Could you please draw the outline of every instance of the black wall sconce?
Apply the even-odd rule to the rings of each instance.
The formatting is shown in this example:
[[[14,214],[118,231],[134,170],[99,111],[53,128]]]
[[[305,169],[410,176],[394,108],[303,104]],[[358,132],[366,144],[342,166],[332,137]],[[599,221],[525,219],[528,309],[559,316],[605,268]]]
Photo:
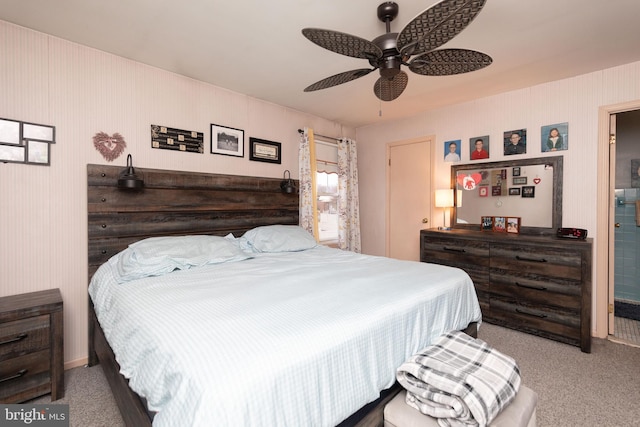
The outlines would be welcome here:
[[[284,178],[280,185],[282,192],[288,194],[292,194],[297,192],[297,190],[293,181],[290,176],[290,172],[289,170],[285,170],[283,174],[283,178]],[[287,175],[288,173],[288,177],[287,179]]]
[[[127,167],[120,172],[118,181],[117,185],[119,189],[128,190],[138,190],[143,189],[144,183],[143,177],[136,174],[135,170],[132,165],[132,157],[130,153],[127,157]]]

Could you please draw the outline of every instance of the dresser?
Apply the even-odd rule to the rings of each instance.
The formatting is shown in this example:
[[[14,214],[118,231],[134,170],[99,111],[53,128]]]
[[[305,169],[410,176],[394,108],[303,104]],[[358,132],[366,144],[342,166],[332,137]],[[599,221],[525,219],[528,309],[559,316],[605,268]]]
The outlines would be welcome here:
[[[585,352],[590,352],[591,342],[592,239],[580,240],[559,239],[555,237],[520,235],[516,234],[452,229],[448,230],[427,229],[420,232],[420,261],[457,267],[466,271],[474,282],[484,321],[578,346]]]
[[[4,297],[0,298],[0,403],[17,403],[26,401],[41,395],[51,393],[51,401],[60,399],[64,394],[63,325],[63,303],[59,289],[47,290]]]

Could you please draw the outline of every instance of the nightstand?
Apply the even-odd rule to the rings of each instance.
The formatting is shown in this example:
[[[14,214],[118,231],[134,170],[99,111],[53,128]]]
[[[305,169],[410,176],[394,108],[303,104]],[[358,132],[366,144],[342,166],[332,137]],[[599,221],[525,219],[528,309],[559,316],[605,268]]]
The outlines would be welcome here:
[[[0,298],[0,403],[17,403],[50,393],[52,401],[62,398],[64,394],[63,316],[63,303],[59,289],[52,289]]]

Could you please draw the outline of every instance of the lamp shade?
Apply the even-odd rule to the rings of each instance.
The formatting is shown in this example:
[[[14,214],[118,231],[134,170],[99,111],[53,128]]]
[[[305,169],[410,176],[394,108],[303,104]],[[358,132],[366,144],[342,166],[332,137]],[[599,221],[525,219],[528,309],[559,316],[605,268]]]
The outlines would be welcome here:
[[[453,189],[437,189],[435,195],[435,207],[445,208],[454,207],[454,196]]]

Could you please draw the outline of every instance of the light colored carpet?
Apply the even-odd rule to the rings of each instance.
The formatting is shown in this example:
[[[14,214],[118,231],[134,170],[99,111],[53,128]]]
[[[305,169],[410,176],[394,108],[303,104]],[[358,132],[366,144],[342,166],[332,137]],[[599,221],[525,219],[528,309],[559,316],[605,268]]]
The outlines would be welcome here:
[[[627,346],[604,340],[594,339],[591,354],[582,353],[579,348],[489,324],[482,324],[478,337],[497,349],[514,357],[520,367],[524,384],[536,391],[539,397],[537,417],[539,427],[617,427],[640,426],[640,348]],[[65,398],[57,402],[70,404],[71,427],[118,427],[124,425],[100,366],[90,368],[82,367],[65,372]],[[45,403],[51,400],[46,396],[32,402]]]

